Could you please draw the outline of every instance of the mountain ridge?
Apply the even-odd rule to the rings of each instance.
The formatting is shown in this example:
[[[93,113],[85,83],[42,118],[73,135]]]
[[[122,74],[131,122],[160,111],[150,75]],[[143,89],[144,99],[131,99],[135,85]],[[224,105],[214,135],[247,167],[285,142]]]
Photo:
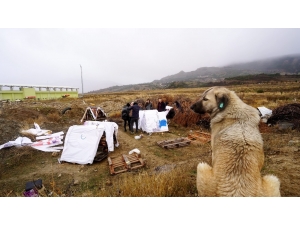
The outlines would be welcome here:
[[[187,72],[181,71],[175,74],[166,76],[158,80],[146,83],[123,85],[119,86],[119,85],[114,86],[89,92],[88,93],[117,92],[125,91],[148,90],[167,88],[191,87],[219,83],[227,79],[235,77],[252,75],[267,74],[292,75],[300,75],[300,54],[294,54],[292,55],[288,55],[257,60],[241,63],[235,63],[220,67],[202,67],[195,69],[197,70]],[[259,79],[259,76],[255,76],[255,80]],[[271,79],[276,77],[269,76],[270,80]]]

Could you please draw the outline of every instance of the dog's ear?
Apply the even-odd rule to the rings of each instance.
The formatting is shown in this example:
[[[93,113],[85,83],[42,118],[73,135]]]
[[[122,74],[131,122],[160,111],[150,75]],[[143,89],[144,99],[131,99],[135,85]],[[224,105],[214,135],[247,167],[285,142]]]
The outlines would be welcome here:
[[[229,99],[227,94],[225,93],[218,93],[214,96],[216,96],[216,100],[218,108],[221,112],[223,110],[227,107]]]

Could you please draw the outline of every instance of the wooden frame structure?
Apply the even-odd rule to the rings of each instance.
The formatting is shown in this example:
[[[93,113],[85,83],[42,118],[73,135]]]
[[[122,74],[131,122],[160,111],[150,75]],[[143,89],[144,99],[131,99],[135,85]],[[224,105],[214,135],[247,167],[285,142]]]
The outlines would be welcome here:
[[[113,175],[120,173],[137,169],[142,167],[145,166],[145,161],[142,159],[140,154],[134,153],[131,155],[126,155],[122,154],[121,156],[113,158],[109,157],[108,158],[109,167],[110,171],[110,174]]]
[[[83,116],[81,120],[79,121],[84,122],[89,120],[94,121],[105,121],[107,119],[107,115],[102,108],[98,107],[87,107]]]
[[[179,138],[167,140],[157,142],[157,144],[161,147],[166,149],[170,149],[174,148],[183,147],[189,145],[191,142],[191,140],[187,138],[183,137],[185,138]]]

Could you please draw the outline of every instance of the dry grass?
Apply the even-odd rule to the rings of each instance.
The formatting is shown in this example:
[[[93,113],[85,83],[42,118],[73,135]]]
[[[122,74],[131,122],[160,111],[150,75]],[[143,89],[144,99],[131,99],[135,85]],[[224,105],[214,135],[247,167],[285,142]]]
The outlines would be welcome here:
[[[47,116],[48,121],[53,122],[59,122],[61,120],[61,116],[56,112],[52,113],[49,113]]]
[[[49,177],[51,184],[47,187],[61,195],[71,189],[76,188],[75,196],[120,196],[124,197],[133,196],[157,196],[161,197],[184,196],[197,196],[196,185],[196,170],[197,162],[181,164],[168,171],[160,173],[154,173],[150,170],[146,168],[136,172],[124,173],[112,177],[109,175],[103,175],[90,179],[82,184],[74,187],[70,184],[68,188],[60,186],[60,190],[56,189],[60,178],[53,174]],[[142,91],[135,91],[119,93],[107,93],[101,94],[85,95],[82,104],[77,103],[73,104],[73,99],[68,98],[60,100],[67,104],[72,105],[70,110],[64,115],[60,115],[58,109],[53,109],[49,107],[34,107],[36,113],[26,112],[25,108],[22,113],[18,112],[14,112],[16,116],[20,116],[26,113],[22,122],[22,129],[25,130],[32,128],[34,122],[42,125],[47,122],[61,123],[75,118],[79,121],[84,112],[86,106],[93,105],[100,106],[105,112],[109,113],[109,117],[114,119],[121,118],[121,111],[123,106],[128,102],[136,100],[146,100],[148,97],[152,102],[155,109],[159,97],[171,103],[177,100],[180,102],[183,108],[183,112],[176,114],[171,123],[176,124],[175,129],[183,128],[199,130],[201,127],[195,125],[202,117],[194,113],[188,108],[195,102],[206,88],[194,88],[192,89],[185,89]],[[300,83],[292,83],[269,84],[253,84],[245,86],[229,86],[228,88],[236,92],[241,99],[246,103],[254,107],[264,106],[272,110],[282,105],[300,101]],[[8,151],[3,151],[1,166],[0,170],[6,168],[10,169],[13,163],[20,164],[24,157],[31,158],[32,151],[26,150],[20,155],[17,150],[9,155]],[[264,140],[265,151],[273,157],[272,153],[280,151],[292,137],[292,136],[284,140],[281,138],[268,138]],[[156,157],[165,158],[170,158],[166,153],[156,154],[150,142],[148,147]],[[282,135],[285,131],[280,131],[274,127],[266,127],[267,132],[272,132],[272,134]],[[265,172],[270,170],[268,158],[266,158]],[[6,115],[4,111],[0,111],[2,117]],[[264,91],[258,94],[258,90]],[[65,183],[72,183],[70,180]],[[180,155],[177,160],[180,161]],[[50,100],[47,104],[51,104]],[[290,134],[294,133],[290,130]]]
[[[113,182],[107,181],[100,185],[99,190],[93,195],[100,196],[193,196],[197,195],[195,184],[195,173],[196,164],[194,165],[186,165],[182,168],[176,168],[169,172],[160,174],[150,174],[146,172],[142,172],[137,174],[127,174],[127,176],[121,176]],[[244,102],[254,107],[264,106],[273,110],[282,105],[291,103],[299,100],[299,92],[294,90],[300,87],[298,83],[290,83],[281,86],[270,84],[266,84],[262,88],[260,84],[244,86],[233,86],[228,88],[235,91]],[[157,99],[160,97],[171,103],[178,99],[184,109],[184,113],[177,113],[173,120],[173,122],[181,126],[188,127],[193,127],[198,120],[202,117],[189,110],[190,105],[200,97],[201,93],[207,88],[182,89],[170,90],[150,91],[146,94],[142,92],[139,94],[134,92],[129,93],[130,97],[125,93],[115,94],[120,99],[124,98],[124,103],[129,102],[133,95],[135,99],[150,99],[155,107],[157,103]],[[265,142],[266,151],[273,151],[284,144],[281,139],[273,139],[269,142]],[[272,131],[279,132],[275,126]],[[117,111],[114,115],[115,116],[119,115]]]
[[[195,165],[190,164],[185,166],[186,167],[179,166],[169,171],[163,172],[156,174],[150,174],[146,171],[135,174],[123,174],[127,176],[120,177],[112,183],[109,181],[102,185],[100,189],[96,194],[96,196],[129,197],[175,197],[196,196],[197,192],[195,188],[195,170],[194,172]]]

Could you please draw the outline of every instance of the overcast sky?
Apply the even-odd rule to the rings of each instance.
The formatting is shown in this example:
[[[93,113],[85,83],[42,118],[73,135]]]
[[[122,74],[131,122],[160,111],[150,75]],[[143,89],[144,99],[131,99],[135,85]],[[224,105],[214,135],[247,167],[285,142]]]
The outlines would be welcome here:
[[[45,21],[55,21],[54,25],[47,22],[44,29],[40,11],[38,18],[33,15],[30,10],[21,10],[26,4],[21,1],[17,13],[33,17],[23,16],[13,20],[13,15],[8,13],[1,17],[2,23],[5,15],[6,21],[17,21],[9,25],[0,27],[0,84],[22,84],[64,86],[78,87],[81,93],[81,64],[84,92],[88,92],[115,85],[135,84],[149,82],[183,71],[187,72],[196,70],[196,68],[214,66],[218,67],[238,62],[244,62],[278,56],[300,53],[300,28],[209,28],[210,24],[201,28],[192,28],[181,26],[182,18],[177,19],[175,26],[171,22],[168,29],[168,23],[162,23],[166,20],[155,21],[152,26],[142,17],[135,17],[133,24],[119,26],[114,22],[101,28],[77,28],[77,23],[68,26],[62,20],[56,21],[65,11],[61,10],[60,14],[54,14],[52,10],[58,8],[53,5],[50,11],[52,16]],[[177,10],[171,11],[174,19],[174,14],[181,10],[180,17],[185,18],[196,14],[198,8],[189,7],[189,11],[183,9],[181,5],[177,5]],[[34,18],[35,23],[18,26],[18,22],[28,19]],[[89,7],[85,12],[86,17],[93,13],[93,7]],[[166,18],[166,11],[156,11],[160,17]],[[128,20],[122,16],[115,19],[119,22]],[[105,9],[100,12],[98,7],[98,15],[105,13]],[[71,18],[79,18],[74,16],[75,11],[69,10],[73,13]],[[146,26],[137,23],[142,20]],[[124,13],[118,8],[118,14]],[[2,8],[2,15],[7,11]],[[234,21],[239,21],[239,18],[233,18]],[[132,13],[126,10],[126,15]],[[176,29],[176,24],[182,27]],[[14,4],[10,7],[15,10]],[[65,6],[70,10],[70,5]],[[69,18],[64,14],[64,19]],[[223,21],[222,17],[217,22]],[[49,15],[49,9],[45,15]],[[259,19],[259,23],[265,24]],[[213,22],[212,27],[217,26]],[[254,9],[259,9],[254,5]]]
[[[231,63],[248,61],[289,54],[300,53],[300,29],[186,29],[156,29],[144,28],[136,29],[132,28],[110,29],[101,28],[97,29],[87,29],[0,29],[0,83],[69,86],[81,88],[81,66],[83,80],[84,92],[95,90],[115,85],[134,84],[148,82],[183,71],[188,72],[201,67],[212,66],[224,66]]]

